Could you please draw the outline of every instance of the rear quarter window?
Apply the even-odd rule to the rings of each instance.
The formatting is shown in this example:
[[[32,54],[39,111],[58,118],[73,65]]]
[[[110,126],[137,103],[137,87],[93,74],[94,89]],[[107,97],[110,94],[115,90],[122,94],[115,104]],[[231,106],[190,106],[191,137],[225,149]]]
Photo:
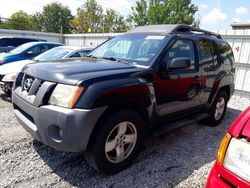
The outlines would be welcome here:
[[[227,43],[222,42],[217,44],[218,45],[218,49],[219,49],[220,56],[222,63],[227,64],[233,64],[235,60],[234,61],[234,57],[233,52],[231,48]]]

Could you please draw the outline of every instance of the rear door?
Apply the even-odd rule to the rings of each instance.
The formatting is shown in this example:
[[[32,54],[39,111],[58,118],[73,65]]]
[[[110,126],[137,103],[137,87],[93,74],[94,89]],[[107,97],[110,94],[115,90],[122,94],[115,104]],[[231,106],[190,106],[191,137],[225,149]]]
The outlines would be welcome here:
[[[201,81],[201,97],[200,99],[203,104],[207,103],[213,87],[215,83],[216,76],[216,72],[220,67],[220,62],[218,56],[218,54],[215,43],[211,40],[205,39],[200,39],[198,43],[199,51],[199,64],[201,75],[200,77]]]

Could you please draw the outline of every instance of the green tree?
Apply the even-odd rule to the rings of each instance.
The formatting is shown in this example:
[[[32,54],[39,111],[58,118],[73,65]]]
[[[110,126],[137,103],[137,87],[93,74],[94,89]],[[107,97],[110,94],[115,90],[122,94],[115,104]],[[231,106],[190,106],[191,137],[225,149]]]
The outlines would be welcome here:
[[[112,9],[108,9],[107,11],[106,9],[106,13],[104,17],[103,28],[103,32],[124,32],[130,29],[130,26],[125,19],[124,16],[121,15]]]
[[[10,18],[6,21],[5,21],[1,24],[1,28],[8,29],[25,30],[33,30],[33,23],[31,18],[26,12],[22,11],[18,11],[18,12],[13,13]]]
[[[165,13],[167,16],[167,20],[166,18],[165,23],[174,24],[186,24],[190,25],[194,23],[195,18],[194,17],[195,13],[198,11],[198,7],[191,3],[191,0],[168,0],[166,4],[165,2],[166,10],[165,8]]]
[[[194,16],[197,11],[198,11],[198,7],[191,3],[191,0],[149,0],[149,1],[148,5],[145,0],[140,0],[136,2],[136,7],[132,7],[132,13],[129,17],[132,23],[135,23],[135,25],[157,24],[186,24],[190,25],[194,23],[195,19]],[[145,22],[141,23],[140,18],[141,17],[148,22]]]
[[[129,15],[128,20],[134,25],[147,25],[149,20],[148,19],[148,10],[147,1],[145,0],[139,0],[138,2],[137,0],[135,7],[131,7],[132,11],[133,12]]]
[[[42,24],[41,25],[42,21],[42,17],[41,13],[38,12],[33,15],[31,17],[33,23],[33,27],[35,31],[43,31]]]
[[[33,19],[35,20],[36,26],[37,27],[46,32],[50,32],[61,33],[59,32],[65,33],[69,33],[71,32],[70,19],[71,21],[73,17],[69,8],[65,6],[64,6],[60,3],[54,2],[43,7],[43,9],[41,13],[40,14],[38,13],[34,15]]]
[[[83,5],[82,7],[78,8],[76,17],[71,21],[72,25],[77,33],[97,32],[102,32],[103,28],[102,24],[104,15],[103,14],[103,8],[94,0],[87,0]]]
[[[166,12],[167,8],[166,10],[166,5],[163,1],[159,0],[150,0],[149,5],[148,11],[148,15],[149,23],[152,24],[161,24],[166,23],[167,16]],[[167,2],[169,2],[168,0]]]

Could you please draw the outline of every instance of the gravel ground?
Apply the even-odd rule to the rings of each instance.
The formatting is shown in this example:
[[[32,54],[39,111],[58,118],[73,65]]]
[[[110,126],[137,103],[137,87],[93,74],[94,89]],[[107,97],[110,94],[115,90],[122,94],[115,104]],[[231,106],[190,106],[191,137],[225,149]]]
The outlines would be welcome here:
[[[193,124],[181,129],[175,131],[160,138],[150,138],[146,140],[145,148],[131,167],[115,175],[111,176],[104,175],[99,173],[94,170],[84,161],[81,153],[68,153],[56,151],[36,141],[27,133],[22,128],[14,118],[10,101],[0,92],[0,187],[100,187],[116,188],[129,187],[204,187],[209,172],[214,162],[219,144],[222,137],[226,132],[231,123],[250,103],[250,99],[237,96],[233,96],[228,106],[228,111],[223,122],[218,127],[212,128],[199,124]]]

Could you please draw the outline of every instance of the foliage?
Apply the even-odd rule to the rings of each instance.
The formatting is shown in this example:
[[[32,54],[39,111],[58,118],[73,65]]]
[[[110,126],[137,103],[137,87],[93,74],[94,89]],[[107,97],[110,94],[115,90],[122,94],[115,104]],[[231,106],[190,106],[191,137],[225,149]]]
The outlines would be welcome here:
[[[0,27],[5,29],[9,29],[24,30],[33,30],[33,23],[31,18],[28,14],[23,11],[14,12],[8,20],[3,22]]]
[[[190,25],[194,23],[195,19],[194,18],[195,13],[198,11],[198,7],[191,3],[191,0],[150,0],[148,4],[147,4],[145,0],[139,0],[141,1],[137,1],[136,6],[132,8],[133,13],[129,16],[131,20],[135,25],[156,24],[186,24]],[[142,23],[140,19],[141,16],[143,20],[147,20]]]
[[[124,32],[130,29],[130,26],[127,24],[125,19],[124,16],[121,15],[112,9],[108,9],[107,11],[106,9],[106,13],[104,17],[103,24],[103,32]]]
[[[96,33],[101,32],[122,32],[127,31],[130,27],[127,23],[124,17],[112,9],[108,9],[104,14],[103,8],[95,1],[97,0],[87,0],[77,11],[77,16],[73,19],[71,23],[74,28],[75,33],[83,33],[92,32]]]
[[[80,33],[93,32],[101,32],[102,21],[103,17],[103,9],[100,5],[99,6],[95,0],[87,0],[83,5],[82,7],[78,8],[76,17],[71,22],[76,32]]]
[[[36,13],[33,17],[34,22],[36,23],[36,27],[41,30],[46,32],[65,33],[69,33],[71,32],[70,19],[71,21],[73,17],[69,8],[65,6],[64,6],[60,3],[54,2],[52,3],[47,5],[43,7],[43,9],[41,13]]]
[[[148,10],[147,1],[145,0],[140,0],[136,2],[136,6],[135,7],[131,7],[132,11],[133,12],[129,15],[128,20],[134,25],[147,25],[149,23],[148,16]]]

